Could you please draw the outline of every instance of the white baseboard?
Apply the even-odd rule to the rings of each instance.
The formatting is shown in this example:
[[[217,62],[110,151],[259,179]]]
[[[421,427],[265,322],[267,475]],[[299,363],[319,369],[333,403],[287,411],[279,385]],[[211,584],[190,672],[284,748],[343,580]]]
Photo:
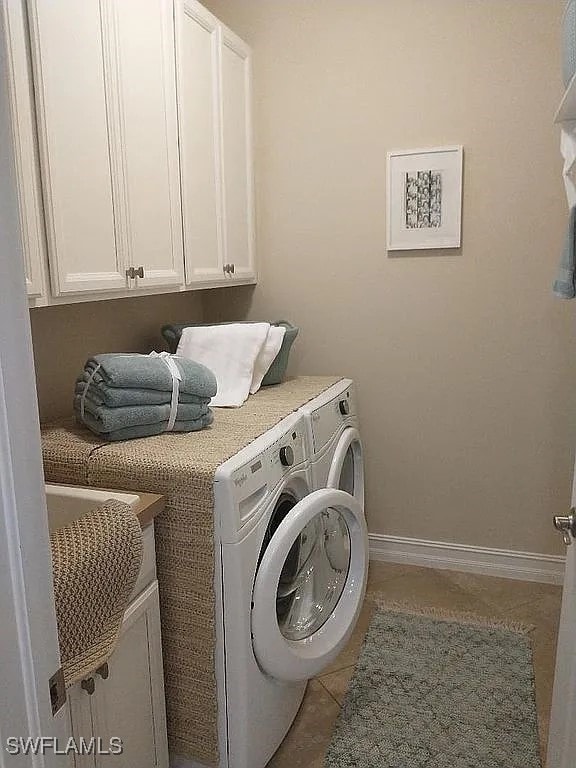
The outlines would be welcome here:
[[[541,583],[563,584],[565,557],[534,553],[476,547],[451,543],[429,541],[378,534],[369,534],[369,552],[371,560],[426,567],[470,572],[480,574]]]

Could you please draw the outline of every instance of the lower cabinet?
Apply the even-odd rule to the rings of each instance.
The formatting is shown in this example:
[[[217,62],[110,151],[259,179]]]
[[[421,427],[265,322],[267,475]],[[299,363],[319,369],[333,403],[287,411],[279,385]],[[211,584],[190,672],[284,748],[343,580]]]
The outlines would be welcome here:
[[[92,736],[102,749],[94,750],[103,754],[73,754],[66,768],[99,768],[107,766],[122,768],[168,768],[168,754],[161,645],[158,583],[154,580],[132,603],[126,611],[117,647],[107,663],[88,678],[70,688],[68,694],[71,731],[77,745],[89,742]],[[104,754],[105,750],[116,751],[119,739],[122,743],[122,754]]]

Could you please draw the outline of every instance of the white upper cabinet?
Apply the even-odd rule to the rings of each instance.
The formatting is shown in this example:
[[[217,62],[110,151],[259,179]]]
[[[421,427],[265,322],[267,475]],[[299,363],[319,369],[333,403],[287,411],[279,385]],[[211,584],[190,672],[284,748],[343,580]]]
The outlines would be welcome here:
[[[134,292],[155,293],[256,282],[251,107],[251,49],[196,0],[8,0],[0,10],[8,45],[8,70],[27,288],[32,304],[54,304],[127,296]]]
[[[33,94],[30,76],[28,42],[24,7],[18,2],[9,2],[2,5],[8,52],[8,77],[12,117],[14,144],[19,197],[19,207],[27,293],[33,300],[45,294],[44,274],[45,252],[45,235],[38,164]]]
[[[178,94],[186,279],[187,284],[198,287],[239,282],[255,282],[254,245],[251,115],[251,56],[249,48],[195,0],[176,0]]]
[[[225,261],[232,265],[234,279],[255,278],[254,248],[252,132],[251,127],[251,53],[249,47],[229,29],[222,27],[221,75],[222,89],[222,143],[223,151],[224,229]]]
[[[172,285],[182,283],[182,256],[174,60],[173,17],[172,4],[166,0],[62,0],[29,0],[44,194],[52,285],[55,295]]]
[[[183,258],[175,74],[173,4],[168,0],[115,0],[113,6],[116,12],[119,85],[117,104],[119,115],[112,125],[119,126],[119,131],[112,139],[113,154],[117,154],[121,171],[113,176],[117,179],[118,219],[121,224],[118,239],[123,263],[136,269],[143,266],[144,278],[138,278],[138,288],[179,284],[183,283]]]
[[[224,280],[223,257],[221,194],[220,98],[219,79],[220,31],[218,20],[194,0],[177,0],[177,14],[176,18],[181,167],[183,203],[184,245],[187,284]]]
[[[56,295],[74,292],[122,289],[127,285],[124,270],[116,245],[109,128],[113,75],[110,53],[113,47],[113,32],[109,14],[105,14],[106,3],[98,0],[30,0],[29,5],[35,73],[36,100],[40,138],[41,162],[52,287]]]

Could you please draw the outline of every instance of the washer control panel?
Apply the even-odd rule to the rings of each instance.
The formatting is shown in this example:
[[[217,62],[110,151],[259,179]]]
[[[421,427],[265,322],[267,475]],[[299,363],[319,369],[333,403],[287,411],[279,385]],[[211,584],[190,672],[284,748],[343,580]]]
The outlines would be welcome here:
[[[299,421],[291,430],[272,443],[260,453],[234,471],[231,475],[232,485],[234,498],[240,509],[240,520],[246,520],[249,516],[251,510],[257,505],[268,490],[274,488],[281,480],[283,476],[305,460],[305,444],[303,423]]]
[[[282,438],[274,443],[266,453],[268,460],[268,465],[272,470],[270,483],[275,485],[289,468],[303,462],[305,457],[304,450],[304,440],[302,427],[299,426],[293,430]]]

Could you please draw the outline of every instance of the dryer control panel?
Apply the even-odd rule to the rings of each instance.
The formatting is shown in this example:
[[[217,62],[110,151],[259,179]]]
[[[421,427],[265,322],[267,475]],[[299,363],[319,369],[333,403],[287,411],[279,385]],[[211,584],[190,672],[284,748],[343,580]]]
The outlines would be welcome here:
[[[348,386],[327,402],[312,411],[311,416],[311,427],[314,453],[318,453],[339,430],[342,425],[357,416],[357,411],[354,384],[349,380]]]

